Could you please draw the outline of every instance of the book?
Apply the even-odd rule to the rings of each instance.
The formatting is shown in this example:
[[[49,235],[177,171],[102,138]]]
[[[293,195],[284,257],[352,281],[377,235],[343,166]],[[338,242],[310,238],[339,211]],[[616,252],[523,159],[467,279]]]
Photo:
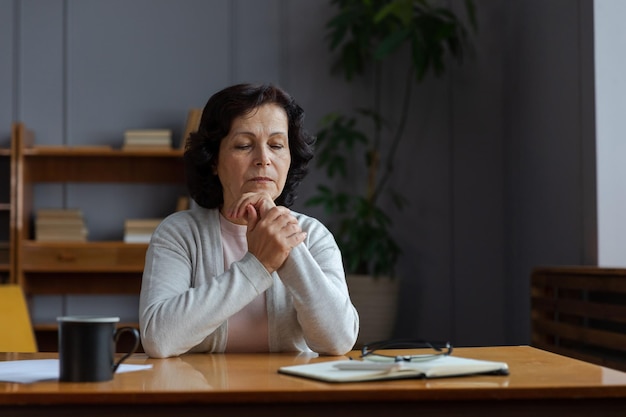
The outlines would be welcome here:
[[[79,241],[83,242],[87,240],[88,232],[83,217],[81,209],[67,209],[43,208],[37,210],[34,222],[35,230],[35,239],[38,241]]]
[[[349,360],[331,361],[308,364],[286,366],[279,368],[278,372],[284,374],[329,382],[358,382],[403,379],[425,379],[485,374],[504,375],[509,375],[508,365],[503,362],[499,362],[471,359],[452,356],[441,356],[433,360],[412,362],[379,362],[364,360]]]
[[[142,138],[153,139],[171,138],[171,130],[167,129],[129,129],[124,132],[125,139],[138,139]]]
[[[124,237],[124,243],[140,243],[142,244],[149,243],[151,239],[152,235],[152,233],[135,233],[131,234],[125,234]]]
[[[124,225],[124,242],[129,243],[149,243],[153,232],[163,219],[159,218],[155,218],[153,219],[126,219]]]
[[[125,228],[128,230],[144,229],[145,230],[152,230],[158,226],[163,219],[161,218],[144,218],[140,219],[125,219]]]
[[[126,152],[131,151],[140,151],[144,152],[159,151],[170,151],[172,150],[171,146],[163,145],[152,145],[148,146],[144,145],[123,145],[122,147],[122,151]]]
[[[129,129],[124,132],[124,142],[122,148],[124,150],[170,150],[172,147],[172,132],[168,129]]]
[[[87,237],[86,233],[82,235],[73,234],[65,235],[61,234],[41,235],[42,234],[37,235],[36,240],[40,242],[87,242]]]
[[[73,226],[78,225],[82,226],[84,224],[84,220],[82,218],[66,217],[37,217],[35,220],[36,227],[45,226]]]
[[[43,234],[50,234],[57,233],[67,235],[74,233],[79,234],[84,234],[86,230],[84,224],[41,224],[36,224],[37,235],[39,236]]]
[[[163,134],[157,134],[135,135],[127,133],[125,135],[125,143],[130,144],[146,144],[150,143],[155,144],[171,144],[171,131],[167,131]]]
[[[160,137],[150,138],[145,138],[129,138],[125,141],[125,145],[146,146],[167,146],[171,145],[171,140],[165,137],[161,138]]]

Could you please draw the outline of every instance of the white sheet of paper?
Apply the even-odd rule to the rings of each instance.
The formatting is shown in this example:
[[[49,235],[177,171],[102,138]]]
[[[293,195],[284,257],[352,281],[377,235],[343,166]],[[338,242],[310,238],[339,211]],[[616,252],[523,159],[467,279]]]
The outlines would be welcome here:
[[[0,381],[3,382],[29,383],[47,381],[57,381],[59,378],[59,359],[39,359],[36,360],[0,361]],[[151,369],[152,365],[121,364],[115,373],[119,373]]]

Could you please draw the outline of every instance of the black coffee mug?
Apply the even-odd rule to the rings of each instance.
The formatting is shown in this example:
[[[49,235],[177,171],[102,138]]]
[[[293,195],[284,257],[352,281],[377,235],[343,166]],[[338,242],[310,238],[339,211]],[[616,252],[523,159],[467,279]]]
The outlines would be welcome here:
[[[122,327],[116,330],[116,325],[120,321],[119,317],[89,316],[65,316],[57,318],[59,326],[59,352],[60,382],[99,382],[113,379],[113,375],[121,363],[137,350],[140,340],[140,336],[137,329],[130,327]],[[115,363],[115,356],[116,346],[121,334],[127,332],[133,335],[134,345],[130,351],[126,353]]]

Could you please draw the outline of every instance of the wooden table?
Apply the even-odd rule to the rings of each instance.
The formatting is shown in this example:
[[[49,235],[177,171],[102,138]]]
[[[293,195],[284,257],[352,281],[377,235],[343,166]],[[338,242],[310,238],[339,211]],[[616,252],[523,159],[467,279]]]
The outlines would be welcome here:
[[[457,356],[508,362],[510,370],[510,376],[477,376],[427,380],[405,380],[378,382],[337,384],[319,382],[276,373],[279,366],[319,361],[341,359],[337,357],[318,358],[312,355],[282,354],[197,354],[168,359],[150,359],[141,354],[135,355],[126,363],[153,364],[153,369],[115,375],[114,381],[98,383],[74,383],[42,382],[30,384],[0,383],[0,417],[37,415],[56,416],[76,415],[93,416],[237,416],[274,417],[284,415],[297,417],[316,416],[454,416],[626,416],[626,374],[616,371],[526,346],[505,347],[458,348],[453,352]],[[0,353],[0,360],[34,359],[56,357],[56,354],[32,354]]]

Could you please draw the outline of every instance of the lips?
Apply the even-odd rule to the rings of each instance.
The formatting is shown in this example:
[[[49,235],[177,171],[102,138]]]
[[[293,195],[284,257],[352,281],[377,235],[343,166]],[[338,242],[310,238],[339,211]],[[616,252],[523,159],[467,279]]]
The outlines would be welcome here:
[[[271,182],[274,180],[268,177],[255,177],[251,179],[248,181],[257,182]]]

